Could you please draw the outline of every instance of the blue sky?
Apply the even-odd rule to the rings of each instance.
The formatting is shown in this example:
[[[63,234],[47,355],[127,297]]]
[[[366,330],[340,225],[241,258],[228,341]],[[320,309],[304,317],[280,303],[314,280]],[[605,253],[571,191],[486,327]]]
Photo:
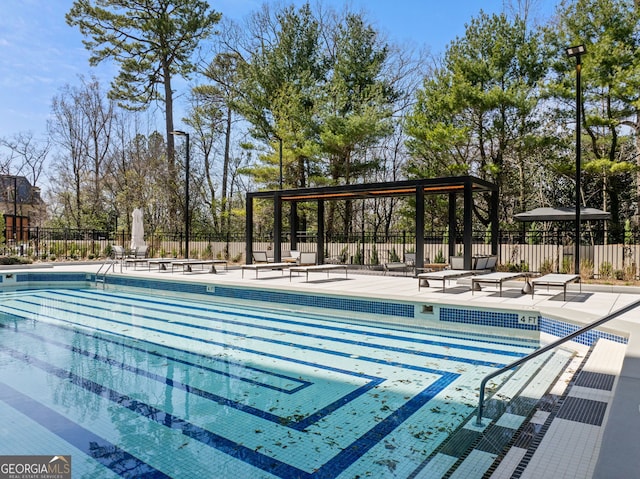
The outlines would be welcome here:
[[[82,44],[82,37],[76,28],[69,27],[63,18],[73,2],[69,0],[0,0],[0,137],[8,138],[19,132],[31,131],[38,137],[45,134],[52,98],[66,85],[79,85],[78,75],[89,77],[94,74],[106,87],[117,72],[114,63],[105,63],[93,69],[88,63],[89,55]],[[323,4],[340,9],[346,4],[356,11],[364,11],[371,22],[393,42],[427,48],[434,54],[442,53],[450,41],[464,34],[465,24],[482,9],[487,13],[502,12],[504,0],[352,0],[347,2],[336,0],[323,0]],[[232,19],[239,19],[262,6],[264,0],[208,0],[212,7]],[[543,21],[553,13],[557,0],[534,0],[535,17]],[[295,4],[300,5],[304,0],[294,0]]]

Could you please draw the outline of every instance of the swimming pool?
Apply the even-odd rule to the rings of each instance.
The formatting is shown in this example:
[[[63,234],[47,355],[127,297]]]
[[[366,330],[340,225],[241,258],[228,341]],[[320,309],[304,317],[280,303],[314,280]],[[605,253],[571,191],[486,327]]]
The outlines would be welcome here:
[[[0,432],[0,454],[67,454],[72,456],[74,477],[293,478],[409,477],[477,407],[477,388],[483,375],[532,351],[537,346],[532,341],[501,337],[491,340],[481,335],[393,328],[350,321],[332,312],[330,317],[192,300],[182,300],[123,290],[69,289],[43,289],[0,294],[0,413],[4,419]]]

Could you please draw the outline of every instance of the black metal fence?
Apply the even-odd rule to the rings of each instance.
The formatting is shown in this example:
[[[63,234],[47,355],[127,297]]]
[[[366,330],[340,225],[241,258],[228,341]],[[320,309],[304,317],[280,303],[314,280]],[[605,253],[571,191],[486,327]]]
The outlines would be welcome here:
[[[110,255],[112,243],[130,247],[130,233],[125,231],[116,232],[93,230],[39,228],[24,228],[22,237],[27,241],[6,241],[5,254],[16,254],[46,261],[99,259]],[[499,269],[516,271],[549,272],[569,272],[573,270],[575,249],[571,230],[561,231],[528,230],[524,232],[501,232],[498,243]],[[413,233],[403,232],[382,236],[360,231],[354,235],[326,236],[324,257],[333,261],[373,268],[388,262],[402,261],[406,253],[414,253],[415,237]],[[580,248],[581,273],[590,276],[631,280],[637,278],[640,261],[640,237],[631,233],[626,234],[624,243],[608,243],[602,232],[590,232],[588,243],[584,238]],[[245,262],[245,236],[241,234],[212,235],[192,235],[189,240],[191,256],[197,258],[222,258],[237,262]],[[184,233],[161,232],[145,235],[149,255],[156,257],[182,257],[184,248]],[[448,263],[449,239],[446,230],[425,232],[425,262]],[[485,230],[473,233],[472,255],[491,255],[490,237]],[[300,232],[296,238],[296,249],[303,251],[315,251],[316,237],[313,232]],[[272,235],[263,234],[254,237],[253,250],[271,250],[274,243]],[[463,254],[462,237],[456,237],[455,254]],[[290,250],[291,238],[286,234],[282,239],[283,249]]]

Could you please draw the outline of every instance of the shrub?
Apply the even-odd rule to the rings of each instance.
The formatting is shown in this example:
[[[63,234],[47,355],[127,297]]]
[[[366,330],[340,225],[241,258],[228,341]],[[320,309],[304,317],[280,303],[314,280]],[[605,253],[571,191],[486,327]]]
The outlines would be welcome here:
[[[445,260],[441,249],[440,249],[434,259],[434,263],[445,263]]]
[[[600,264],[599,271],[599,277],[603,279],[610,279],[612,278],[614,273],[612,264],[609,262],[604,262]]]
[[[560,272],[564,274],[570,273],[573,272],[573,264],[572,259],[568,258],[563,258],[562,265]]]
[[[581,280],[591,279],[594,275],[594,266],[593,261],[586,259],[580,261],[580,274]]]
[[[634,281],[636,278],[636,274],[635,267],[632,265],[627,265],[622,271],[622,279],[625,281]]]
[[[30,259],[21,257],[14,256],[10,256],[8,257],[0,257],[0,264],[3,265],[8,265],[27,264],[31,264],[32,262]]]
[[[378,265],[380,264],[378,254],[377,249],[375,244],[373,244],[371,254],[370,261],[372,265]]]
[[[540,272],[542,275],[552,273],[554,269],[553,266],[553,261],[552,261],[548,259],[544,259],[540,266]]]

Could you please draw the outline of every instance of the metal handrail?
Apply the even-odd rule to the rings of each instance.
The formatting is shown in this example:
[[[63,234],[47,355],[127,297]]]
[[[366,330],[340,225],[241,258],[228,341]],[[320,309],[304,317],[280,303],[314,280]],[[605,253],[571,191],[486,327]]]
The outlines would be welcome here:
[[[598,320],[577,330],[576,331],[545,346],[522,358],[507,365],[502,368],[487,375],[482,381],[480,387],[480,392],[476,424],[476,426],[482,426],[482,417],[484,405],[484,399],[486,383],[491,379],[520,365],[527,361],[536,357],[562,344],[625,313],[635,308],[640,304],[640,300],[638,300],[614,312],[609,314]]]
[[[106,283],[106,279],[107,275],[110,270],[110,269],[114,268],[115,265],[119,261],[111,259],[106,259],[101,265],[97,271],[96,272],[95,277],[95,281],[97,284],[99,277],[99,276],[102,272],[104,278],[103,282]],[[103,267],[104,267],[107,266],[103,273],[102,271]],[[121,268],[122,270],[122,266],[121,264]]]

